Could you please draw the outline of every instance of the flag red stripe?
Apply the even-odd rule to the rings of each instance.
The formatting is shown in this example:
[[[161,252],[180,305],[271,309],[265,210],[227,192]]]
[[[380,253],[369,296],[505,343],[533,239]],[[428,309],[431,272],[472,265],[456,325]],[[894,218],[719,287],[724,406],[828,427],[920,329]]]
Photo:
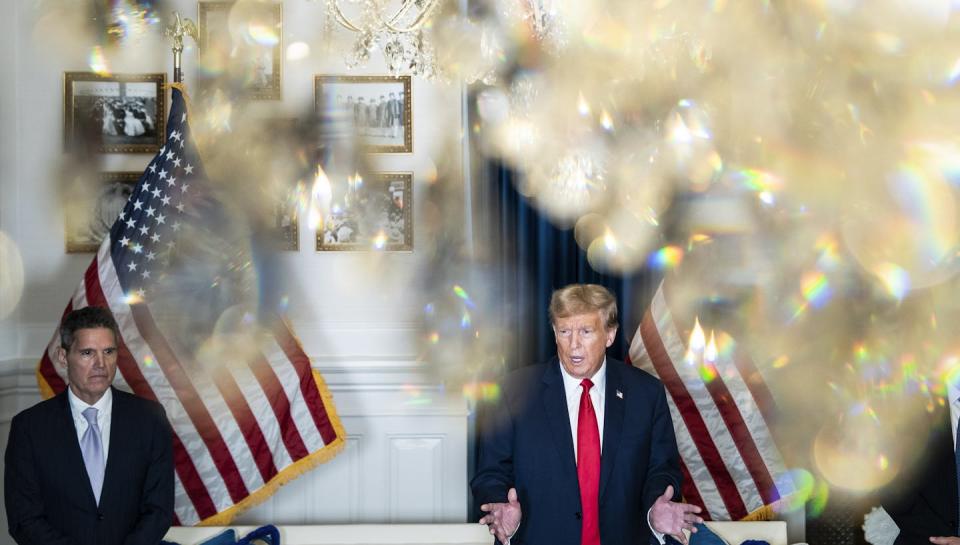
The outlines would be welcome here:
[[[248,446],[264,482],[268,481],[278,473],[270,448],[260,426],[236,381],[224,367],[212,374],[214,382],[227,404]]]
[[[744,420],[740,411],[722,378],[718,376],[714,381],[703,381],[725,425],[734,445],[739,453],[744,466],[754,482],[757,491],[764,503],[768,504],[779,499],[773,480],[749,429]],[[675,319],[675,316],[671,313],[669,318],[674,319],[674,325],[679,332]],[[667,291],[664,287],[664,301],[667,300]],[[746,375],[741,374],[745,379]]]
[[[777,409],[773,396],[762,376],[745,349],[740,344],[734,350],[733,359],[735,364],[762,415],[769,428],[772,428],[773,419]]]
[[[39,368],[40,372],[44,379],[54,392],[58,393],[62,392],[66,389],[67,385],[56,371],[53,363],[49,356],[49,352],[47,349],[44,353],[41,359]]]
[[[216,514],[217,510],[207,489],[204,485],[194,464],[175,430],[173,434],[175,468],[195,509],[202,519]],[[135,395],[158,402],[155,394],[139,368],[135,359],[121,337],[118,348],[118,368]],[[84,276],[84,281],[88,305],[109,308],[100,284],[97,264],[99,259],[94,258],[93,263]]]
[[[53,363],[49,357],[49,353],[45,352],[41,360],[39,369],[44,379],[54,392],[57,393],[63,392],[67,386],[61,377],[57,374]]]
[[[198,515],[201,520],[215,515],[218,511],[206,486],[186,448],[175,431],[173,433],[174,461],[176,470],[184,487],[185,492],[190,499]]]
[[[49,354],[49,350],[45,350],[40,362],[39,369],[41,374],[54,393],[59,393],[65,390],[67,385],[57,372],[54,363],[50,358]],[[61,317],[61,321],[67,314],[73,310],[73,301],[71,297]],[[59,343],[59,328],[58,326],[54,341]]]
[[[131,314],[141,335],[150,347],[152,352],[171,387],[193,423],[194,427],[206,446],[224,482],[233,502],[238,503],[247,497],[249,493],[226,443],[198,393],[184,371],[178,359],[164,337],[159,331],[152,316],[143,304],[130,305]]]
[[[326,408],[319,393],[317,385],[314,379],[309,359],[303,352],[298,343],[281,320],[277,320],[274,326],[274,336],[292,364],[295,368],[300,379],[301,392],[316,426],[322,437],[324,444],[331,444],[337,436],[326,412]]]
[[[682,493],[684,501],[687,503],[699,506],[702,510],[698,515],[705,520],[712,520],[709,511],[706,506],[686,465],[681,458],[680,463],[680,468],[683,478]]]
[[[298,460],[306,457],[309,453],[306,447],[293,419],[289,400],[276,374],[265,358],[261,356],[252,361],[250,367],[272,409],[278,423],[282,439],[292,460]]]
[[[748,513],[734,481],[726,467],[709,433],[706,425],[697,407],[676,371],[663,343],[649,309],[641,322],[640,332],[645,346],[659,377],[669,391],[704,462],[715,482],[728,512],[734,520],[745,517]]]
[[[722,378],[718,377],[713,380],[705,381],[706,387],[731,435],[733,441],[765,504],[771,503],[779,498],[770,474],[751,434],[734,400]]]

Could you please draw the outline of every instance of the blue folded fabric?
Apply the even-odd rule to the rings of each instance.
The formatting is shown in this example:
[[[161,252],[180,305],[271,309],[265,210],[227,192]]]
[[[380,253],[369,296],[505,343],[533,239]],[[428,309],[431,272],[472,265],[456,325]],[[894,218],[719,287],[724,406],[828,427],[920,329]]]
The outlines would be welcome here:
[[[200,545],[236,545],[236,532],[232,529],[228,529],[200,543]]]
[[[742,542],[742,544],[740,545],[771,545],[767,542],[762,540],[749,540]]]
[[[280,545],[280,534],[278,529],[273,525],[265,525],[252,531],[237,542],[237,545]]]
[[[728,545],[727,542],[718,536],[704,524],[700,523],[695,525],[697,532],[690,534],[689,545]]]

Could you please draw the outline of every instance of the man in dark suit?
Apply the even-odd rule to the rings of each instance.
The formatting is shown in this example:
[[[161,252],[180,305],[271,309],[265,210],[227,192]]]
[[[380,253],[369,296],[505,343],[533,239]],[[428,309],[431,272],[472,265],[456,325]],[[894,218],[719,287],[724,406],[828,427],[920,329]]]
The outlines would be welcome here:
[[[940,545],[960,545],[958,529],[958,484],[954,433],[960,413],[960,386],[951,384],[948,388],[948,407],[940,408],[929,416],[930,435],[918,460],[911,469],[903,472],[888,486],[883,503],[884,508],[900,529],[895,545],[917,545],[933,543]]]
[[[67,391],[23,411],[13,418],[5,459],[5,501],[10,533],[19,545],[70,545],[157,544],[172,524],[174,485],[171,429],[160,404],[111,388],[117,365],[118,327],[107,309],[88,307],[69,313],[62,322],[59,333],[61,346],[57,350],[57,362],[66,368],[69,382]]]
[[[572,285],[553,292],[549,310],[559,355],[545,365],[528,366],[509,375],[502,384],[501,396],[481,430],[477,473],[471,484],[476,500],[486,514],[479,522],[487,525],[500,543],[542,545],[623,545],[648,544],[654,536],[662,544],[666,533],[686,544],[682,529],[693,530],[700,507],[678,503],[681,480],[677,447],[664,389],[657,379],[641,370],[604,356],[617,334],[616,300],[605,288],[595,285]]]

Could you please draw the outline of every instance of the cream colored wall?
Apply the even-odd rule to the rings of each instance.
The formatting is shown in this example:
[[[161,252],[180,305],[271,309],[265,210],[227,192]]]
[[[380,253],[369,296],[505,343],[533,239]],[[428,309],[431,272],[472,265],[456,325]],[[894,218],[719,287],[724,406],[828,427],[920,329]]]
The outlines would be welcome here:
[[[59,208],[55,172],[62,158],[62,79],[64,70],[87,70],[89,51],[83,49],[50,51],[43,47],[44,39],[37,35],[35,3],[9,3],[13,17],[4,17],[2,64],[3,74],[0,101],[0,227],[17,241],[29,279],[23,297],[30,304],[21,306],[14,322],[5,324],[4,331],[17,330],[19,341],[16,351],[4,344],[0,357],[34,356],[48,339],[52,327],[91,256],[69,255],[63,251],[63,217]],[[332,338],[310,350],[311,338],[304,339],[313,356],[361,355],[359,346],[341,346],[333,332],[343,327],[348,338],[358,329],[393,330],[404,323],[406,332],[413,329],[420,307],[409,287],[421,253],[385,253],[379,261],[389,275],[355,274],[368,268],[368,254],[313,251],[313,234],[301,219],[300,251],[282,257],[294,274],[291,315],[312,333],[326,332]],[[375,154],[373,164],[379,170],[414,171],[416,204],[422,202],[424,177],[432,172],[441,155],[459,173],[460,155],[443,152],[446,145],[460,146],[460,86],[434,83],[413,79],[414,154]],[[283,61],[283,101],[263,106],[277,107],[291,117],[308,111],[313,103],[313,78],[315,74],[348,74],[339,53],[326,60],[320,58],[323,3],[304,0],[284,1],[284,44],[305,40],[314,54],[300,61]],[[170,78],[172,61],[166,41],[145,38],[130,58],[114,63],[114,72],[167,72]],[[385,334],[384,342],[365,343],[378,354],[396,356],[414,354],[406,335]],[[110,154],[104,156],[104,170],[143,170],[150,156]],[[185,80],[189,87],[195,81],[196,49],[191,45],[184,54]],[[381,59],[375,54],[369,67],[348,73],[384,75]],[[178,0],[170,4],[196,18],[197,3]],[[457,178],[443,183],[460,183]]]

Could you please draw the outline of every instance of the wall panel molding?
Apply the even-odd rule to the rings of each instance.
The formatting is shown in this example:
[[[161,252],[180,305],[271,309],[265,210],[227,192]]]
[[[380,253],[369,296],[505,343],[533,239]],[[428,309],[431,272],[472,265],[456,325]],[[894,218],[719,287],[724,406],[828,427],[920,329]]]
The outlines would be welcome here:
[[[318,366],[327,379],[337,410],[348,436],[344,450],[336,457],[282,487],[270,499],[238,516],[237,524],[315,524],[401,522],[464,522],[467,508],[466,455],[468,406],[460,394],[450,395],[417,371],[417,364],[403,358],[369,358]],[[0,361],[0,430],[6,430],[12,415],[40,400],[35,375],[35,358]],[[397,382],[404,376],[415,377],[418,385]],[[0,439],[0,450],[5,449],[7,437],[5,432]]]
[[[444,461],[443,457],[445,434],[389,434],[390,452],[390,514],[389,519],[391,523],[420,521],[425,522],[437,522],[442,518],[443,497],[440,479],[444,477]],[[424,521],[420,518],[430,512],[431,519]]]

